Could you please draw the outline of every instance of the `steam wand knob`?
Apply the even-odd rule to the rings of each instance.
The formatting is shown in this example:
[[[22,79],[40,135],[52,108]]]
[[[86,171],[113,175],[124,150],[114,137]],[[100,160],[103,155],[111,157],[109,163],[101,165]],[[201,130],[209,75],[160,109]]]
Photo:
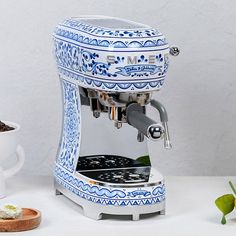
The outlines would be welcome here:
[[[164,127],[159,124],[153,124],[155,125],[151,125],[148,130],[148,137],[149,137],[153,140],[162,138],[165,132]]]

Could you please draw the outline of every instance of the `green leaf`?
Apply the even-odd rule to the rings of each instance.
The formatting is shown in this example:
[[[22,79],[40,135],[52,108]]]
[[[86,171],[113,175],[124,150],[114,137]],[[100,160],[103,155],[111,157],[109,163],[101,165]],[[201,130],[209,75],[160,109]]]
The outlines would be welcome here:
[[[149,155],[145,155],[147,156],[142,156],[137,158],[136,160],[145,165],[150,166],[151,166],[150,158]]]
[[[223,214],[223,215],[221,223],[223,224],[227,223],[226,222],[225,216],[234,210],[234,203],[235,199],[233,195],[234,194],[228,194],[224,195],[220,197],[215,200],[215,203],[218,208]]]

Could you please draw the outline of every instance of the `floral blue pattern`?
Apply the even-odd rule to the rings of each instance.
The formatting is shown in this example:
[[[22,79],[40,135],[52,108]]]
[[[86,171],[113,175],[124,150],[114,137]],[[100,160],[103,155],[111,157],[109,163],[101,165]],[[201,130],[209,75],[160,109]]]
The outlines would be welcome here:
[[[116,77],[118,75],[114,75],[108,72],[109,66],[111,66],[107,63],[96,61],[96,58],[100,57],[99,56],[99,54],[85,50],[77,46],[61,41],[55,40],[55,51],[57,63],[59,66],[72,70],[76,72],[85,73],[90,73],[93,75],[104,75],[109,77],[112,76]]]
[[[76,45],[60,40],[54,39],[55,50],[55,54],[58,65],[76,72],[83,73],[91,73],[91,76],[117,77],[118,74],[125,76],[146,76],[153,75],[157,74],[157,77],[166,75],[162,61],[164,64],[168,64],[167,57],[165,57],[159,52],[155,57],[156,62],[161,64],[157,65],[159,66],[150,64],[144,64],[148,62],[148,58],[144,55],[140,55],[136,62],[143,64],[131,65],[123,67],[116,67],[117,71],[114,73],[109,72],[110,66],[111,68],[111,63],[105,63],[99,60],[99,53],[91,52],[90,50],[86,50]],[[124,57],[117,56],[114,62],[117,65],[124,62]]]
[[[77,91],[77,86],[74,84],[64,80],[61,80],[62,88],[63,91],[64,109],[63,134],[62,134],[59,151],[58,156],[56,162],[63,167],[72,173],[74,169],[74,162],[78,154],[79,146],[80,130],[79,132],[80,118],[79,95]]]
[[[124,206],[147,205],[156,204],[165,200],[165,184],[160,184],[152,190],[152,193],[144,189],[139,189],[132,191],[125,192],[125,190],[118,189],[114,188],[110,189],[105,187],[96,186],[91,184],[86,183],[77,177],[72,175],[61,168],[61,167],[57,166],[54,173],[57,182],[72,192],[80,197],[98,204],[120,206]]]
[[[159,53],[155,56],[156,64],[143,64],[148,62],[148,58],[144,55],[140,55],[137,60],[137,62],[142,64],[119,66],[124,64],[124,56],[116,56],[114,62],[116,66],[116,71],[110,70],[111,64],[99,60],[99,54],[93,51],[88,50],[62,40],[54,39],[56,61],[59,69],[59,72],[64,74],[64,76],[74,77],[79,82],[81,82],[85,85],[90,87],[117,91],[120,90],[155,89],[159,89],[163,84],[165,75],[166,75],[168,67],[168,56],[161,53]],[[135,77],[135,79],[130,79],[130,77]],[[150,76],[154,76],[154,78],[150,78]]]

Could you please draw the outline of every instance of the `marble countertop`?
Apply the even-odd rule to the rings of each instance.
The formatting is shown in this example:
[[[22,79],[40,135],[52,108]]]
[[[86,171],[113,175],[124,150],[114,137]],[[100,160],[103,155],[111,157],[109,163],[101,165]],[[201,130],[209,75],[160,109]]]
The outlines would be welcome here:
[[[7,180],[8,196],[0,201],[1,204],[8,203],[13,203],[19,206],[35,208],[42,212],[42,222],[39,228],[31,231],[16,233],[0,233],[0,235],[57,235],[87,235],[104,235],[120,236],[123,235],[149,235],[172,236],[197,236],[212,235],[216,236],[220,235],[229,236],[235,235],[236,231],[236,211],[232,213],[227,217],[228,221],[227,225],[220,225],[221,214],[216,208],[213,201],[219,196],[227,193],[231,193],[228,183],[229,179],[236,183],[236,177],[177,177],[171,176],[166,178],[167,198],[167,207],[165,216],[153,215],[144,217],[137,221],[132,221],[127,218],[115,216],[111,217],[105,216],[103,220],[95,221],[83,216],[81,208],[63,196],[55,196],[53,185],[53,178],[48,176],[17,176]]]

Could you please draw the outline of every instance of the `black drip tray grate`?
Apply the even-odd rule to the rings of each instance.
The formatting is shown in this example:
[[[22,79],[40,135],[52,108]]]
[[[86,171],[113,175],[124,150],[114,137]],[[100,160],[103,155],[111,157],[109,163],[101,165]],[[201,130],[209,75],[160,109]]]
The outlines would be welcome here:
[[[99,181],[111,183],[124,183],[128,184],[133,183],[137,183],[148,182],[149,178],[150,171],[150,167],[139,167],[135,168],[130,168],[112,169],[96,171],[85,171],[79,172],[84,175],[86,175],[85,176]]]
[[[137,183],[148,182],[150,173],[150,166],[147,166],[137,161],[130,158],[120,156],[108,155],[97,155],[95,156],[90,156],[80,157],[77,166],[77,171],[81,174],[85,175],[85,176],[99,181],[111,183]]]
[[[77,166],[77,171],[86,170],[103,169],[118,168],[137,167],[146,166],[138,161],[137,161],[130,158],[120,156],[112,155],[93,155],[95,156],[90,156],[80,157]]]

